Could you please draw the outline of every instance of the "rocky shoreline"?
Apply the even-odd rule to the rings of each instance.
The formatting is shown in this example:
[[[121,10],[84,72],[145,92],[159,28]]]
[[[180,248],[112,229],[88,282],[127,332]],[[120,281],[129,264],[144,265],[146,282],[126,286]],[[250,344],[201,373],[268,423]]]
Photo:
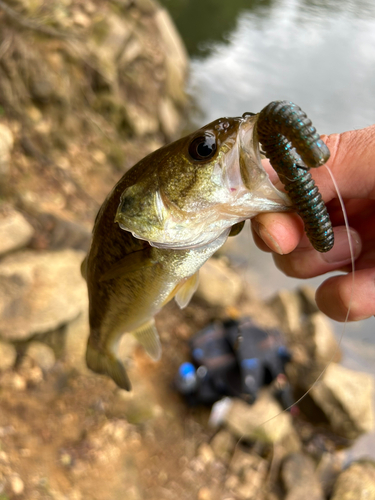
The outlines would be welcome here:
[[[120,349],[135,388],[131,394],[118,389],[111,380],[88,372],[84,359],[88,333],[86,285],[80,274],[80,264],[90,243],[92,223],[98,207],[117,179],[142,156],[182,133],[187,99],[183,91],[188,65],[185,50],[166,11],[151,0],[98,2],[73,0],[51,1],[12,0],[7,3],[11,10],[0,9],[0,315],[0,500],[16,499],[89,500],[144,499],[253,500],[328,500],[375,499],[375,464],[366,459],[346,464],[345,451],[358,437],[374,429],[373,377],[340,366],[340,350],[329,323],[316,307],[313,290],[303,287],[293,292],[283,290],[265,303],[224,255],[210,260],[200,271],[200,286],[191,304],[182,311],[171,303],[156,317],[164,352],[161,363],[152,363],[131,336],[124,336]],[[293,359],[285,368],[296,400],[305,395],[298,405],[299,414],[283,410],[268,387],[261,390],[254,405],[234,398],[227,413],[216,426],[210,425],[210,407],[188,407],[172,386],[178,366],[189,358],[188,339],[211,321],[228,317],[252,316],[262,327],[280,328]]]
[[[13,249],[7,244],[0,261],[0,306],[5,319],[0,330],[2,362],[0,370],[1,411],[0,418],[1,451],[0,458],[0,483],[4,498],[115,498],[112,487],[96,495],[84,481],[99,464],[103,471],[102,483],[113,468],[128,479],[115,487],[135,499],[185,498],[212,499],[302,499],[307,489],[312,500],[358,498],[358,487],[372,492],[375,467],[372,461],[358,461],[346,467],[344,450],[359,436],[373,429],[373,377],[347,369],[338,364],[340,351],[327,319],[316,309],[312,289],[302,287],[294,292],[282,290],[267,303],[257,299],[256,293],[230,265],[226,257],[213,258],[206,264],[196,296],[186,310],[181,311],[172,303],[159,314],[157,321],[163,345],[163,363],[153,364],[132,339],[125,335],[121,345],[121,355],[126,360],[135,388],[130,394],[116,388],[112,381],[89,373],[83,360],[88,332],[86,287],[78,268],[85,252],[74,249],[33,250],[22,247],[32,240],[33,230],[20,213],[8,207],[1,221],[16,237]],[[285,368],[296,398],[309,391],[299,404],[299,417],[282,409],[269,388],[262,389],[253,405],[234,399],[228,412],[215,428],[209,425],[209,408],[188,408],[172,387],[178,364],[188,359],[187,339],[212,319],[224,318],[228,315],[249,315],[263,326],[281,328],[293,359]],[[73,495],[56,483],[59,476],[75,486]],[[177,464],[171,465],[169,453],[179,454]],[[132,475],[124,464],[130,461],[137,473]],[[53,472],[48,469],[52,454],[55,465]],[[47,477],[49,486],[48,497],[44,494]],[[39,465],[37,474],[32,464],[36,459]],[[221,294],[212,294],[213,289],[221,289]]]

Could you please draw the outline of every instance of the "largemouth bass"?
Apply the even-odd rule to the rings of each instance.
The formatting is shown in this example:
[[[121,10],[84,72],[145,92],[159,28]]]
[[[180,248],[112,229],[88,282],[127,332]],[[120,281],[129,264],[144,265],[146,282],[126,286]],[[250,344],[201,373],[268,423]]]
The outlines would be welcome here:
[[[88,367],[95,372],[110,376],[119,387],[130,391],[131,385],[122,362],[116,356],[117,345],[123,333],[133,333],[153,359],[158,360],[161,355],[161,347],[154,320],[155,314],[173,297],[181,308],[187,305],[198,285],[198,270],[225,242],[229,235],[238,232],[244,221],[262,212],[277,212],[291,209],[289,198],[273,186],[261,164],[256,127],[258,115],[247,113],[241,117],[219,119],[191,134],[148,155],[127,172],[112,190],[100,209],[95,222],[91,248],[82,266],[82,272],[88,283],[90,332],[86,357]]]

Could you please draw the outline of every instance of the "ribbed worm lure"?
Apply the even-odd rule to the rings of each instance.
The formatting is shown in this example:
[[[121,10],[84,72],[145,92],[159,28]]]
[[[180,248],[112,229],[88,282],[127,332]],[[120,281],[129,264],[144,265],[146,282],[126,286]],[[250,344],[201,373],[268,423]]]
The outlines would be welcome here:
[[[330,156],[329,149],[320,138],[310,119],[306,115],[298,106],[291,102],[285,101],[274,101],[269,104],[260,112],[256,127],[259,141],[265,154],[284,185],[287,192],[291,199],[295,209],[304,221],[306,233],[314,248],[320,252],[327,252],[334,246],[334,236],[332,226],[326,207],[317,187],[308,170],[322,165],[327,162]]]

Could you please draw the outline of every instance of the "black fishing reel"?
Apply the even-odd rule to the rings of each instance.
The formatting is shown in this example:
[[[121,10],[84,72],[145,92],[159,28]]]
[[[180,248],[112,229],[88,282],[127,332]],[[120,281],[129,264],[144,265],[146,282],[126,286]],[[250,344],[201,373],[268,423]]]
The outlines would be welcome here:
[[[238,397],[251,404],[256,400],[259,389],[276,381],[275,388],[275,394],[285,409],[293,403],[290,388],[285,375],[285,365],[292,357],[282,341],[279,331],[262,329],[249,318],[245,318],[239,321],[230,319],[226,321],[212,323],[194,336],[190,341],[190,346],[192,361],[184,363],[180,366],[175,379],[175,385],[177,389],[185,398],[190,405],[204,404],[211,405],[225,396]]]

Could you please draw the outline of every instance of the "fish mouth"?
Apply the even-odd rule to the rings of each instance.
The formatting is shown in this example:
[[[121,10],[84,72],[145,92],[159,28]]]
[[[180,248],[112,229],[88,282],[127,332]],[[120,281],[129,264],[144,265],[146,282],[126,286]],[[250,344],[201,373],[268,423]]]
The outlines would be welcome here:
[[[223,148],[224,153],[219,155],[212,168],[211,184],[209,190],[211,197],[196,204],[193,199],[192,206],[182,207],[175,205],[167,196],[157,177],[150,190],[150,185],[132,185],[123,194],[114,220],[119,223],[121,229],[131,232],[135,238],[145,240],[152,246],[164,249],[190,249],[208,245],[218,238],[228,236],[231,226],[265,212],[282,212],[291,210],[291,202],[288,196],[275,188],[262,165],[255,125],[259,115],[246,114],[241,118],[233,119],[239,122],[237,132]]]
[[[260,148],[255,126],[260,114],[254,115],[250,113],[245,113],[241,119],[238,136],[239,161],[239,169],[242,183],[245,188],[251,195],[251,207],[253,211],[264,212],[277,212],[288,211],[291,209],[292,203],[287,194],[277,189],[272,183],[262,164],[261,159]]]

